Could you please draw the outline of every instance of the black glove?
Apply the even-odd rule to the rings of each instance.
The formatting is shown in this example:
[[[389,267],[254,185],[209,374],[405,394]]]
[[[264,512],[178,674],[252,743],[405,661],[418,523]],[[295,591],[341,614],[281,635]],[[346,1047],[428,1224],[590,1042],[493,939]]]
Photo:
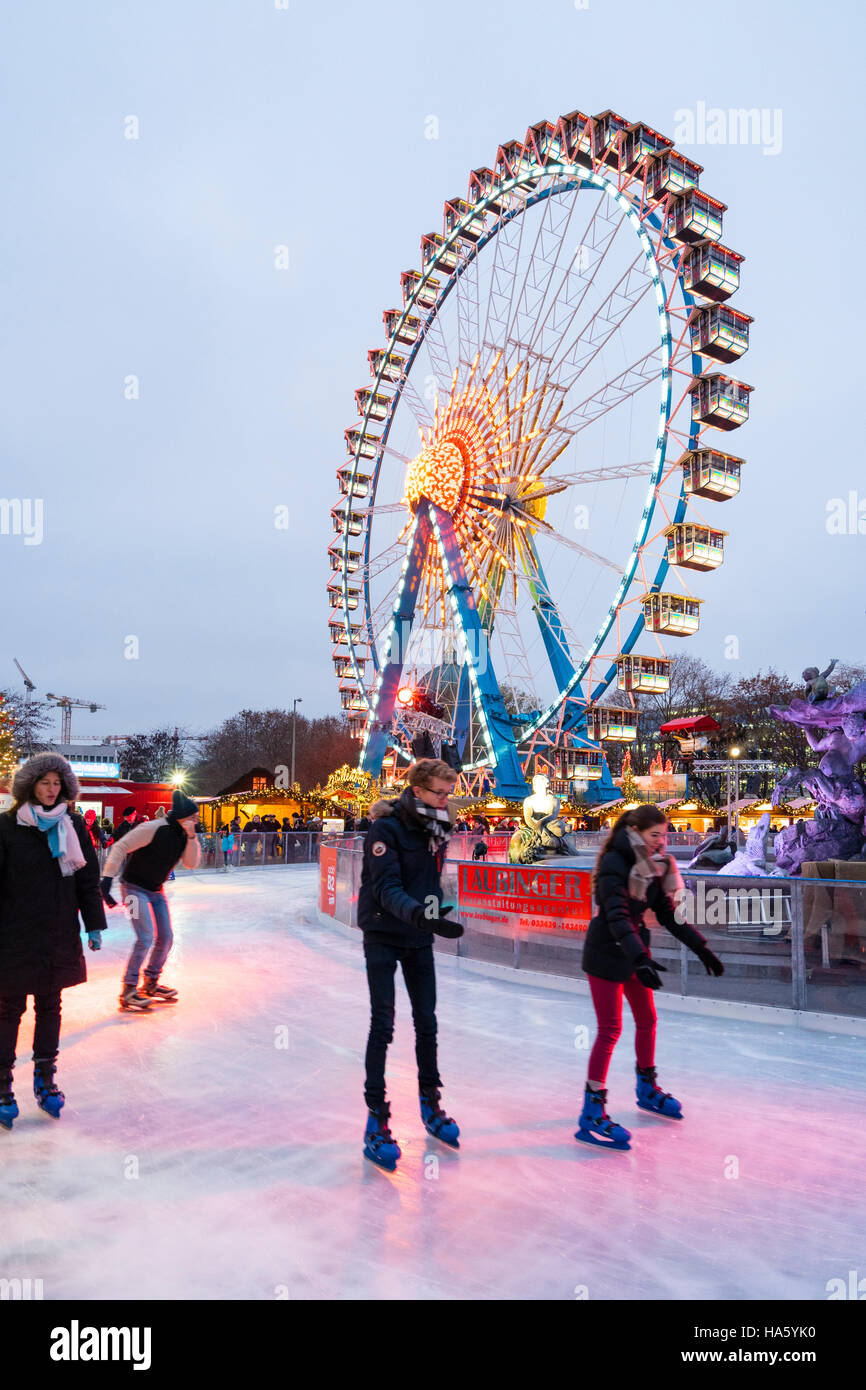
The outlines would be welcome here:
[[[725,967],[721,961],[709,948],[704,945],[700,948],[695,953],[704,965],[707,973],[716,976],[721,976],[724,972]]]
[[[654,961],[647,957],[635,970],[636,977],[646,987],[654,990],[663,987],[663,983],[658,973],[659,971],[666,972],[667,968],[659,962]]]
[[[117,901],[111,896],[111,887],[113,881],[111,877],[106,876],[101,878],[100,883],[100,888],[103,899],[107,906],[111,908],[117,906]]]
[[[437,917],[428,918],[423,907],[419,906],[413,914],[413,924],[421,930],[427,930],[444,938],[453,939],[458,938],[464,934],[464,926],[458,921],[445,921],[446,916],[454,909],[450,906],[439,909]]]

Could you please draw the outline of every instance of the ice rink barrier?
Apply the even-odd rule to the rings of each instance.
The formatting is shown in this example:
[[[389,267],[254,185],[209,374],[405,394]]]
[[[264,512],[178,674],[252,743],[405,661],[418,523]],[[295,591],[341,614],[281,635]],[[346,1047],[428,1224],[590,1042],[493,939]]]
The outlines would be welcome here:
[[[684,874],[686,894],[679,910],[682,919],[696,926],[725,966],[723,977],[708,976],[699,960],[649,915],[653,956],[667,967],[659,1002],[685,1001],[702,1011],[767,1015],[779,1010],[796,1016],[782,1020],[831,1029],[835,1019],[845,1031],[866,1032],[866,882],[843,878],[733,877],[693,871]],[[447,859],[443,876],[444,893],[467,930],[458,941],[435,938],[437,954],[501,969],[587,983],[581,964],[584,937],[592,911],[590,863],[516,866],[488,861]],[[362,842],[333,839],[320,845],[319,919],[355,930],[362,863]]]

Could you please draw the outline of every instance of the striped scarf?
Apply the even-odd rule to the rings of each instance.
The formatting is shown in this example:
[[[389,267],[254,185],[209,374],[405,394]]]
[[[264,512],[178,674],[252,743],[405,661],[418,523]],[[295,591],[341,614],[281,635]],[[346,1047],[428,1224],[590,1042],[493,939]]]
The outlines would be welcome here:
[[[444,850],[451,833],[451,820],[447,810],[430,806],[415,796],[413,799],[415,812],[423,819],[430,836],[428,847],[432,854],[436,854],[440,848]]]

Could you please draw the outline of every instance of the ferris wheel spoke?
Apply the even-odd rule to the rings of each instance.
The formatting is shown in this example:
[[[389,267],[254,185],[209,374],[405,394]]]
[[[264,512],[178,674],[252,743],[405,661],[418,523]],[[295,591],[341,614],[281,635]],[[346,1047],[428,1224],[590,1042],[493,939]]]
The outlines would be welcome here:
[[[537,313],[527,341],[528,350],[555,365],[557,349],[588,296],[592,291],[621,225],[621,220],[605,196],[595,201],[591,215],[572,256],[564,266],[559,284],[544,313]],[[577,208],[579,200],[576,196],[572,202],[572,208]],[[555,263],[551,268],[550,284],[556,267]]]
[[[643,273],[642,256],[633,263],[596,310],[593,316],[567,344],[554,366],[564,372],[563,381],[568,390],[596,359],[653,287],[653,281],[650,275]]]
[[[403,389],[401,393],[401,401],[405,400],[413,416],[419,431],[426,428],[431,428],[433,424],[433,413],[426,401],[422,398],[411,379],[407,378],[404,383]]]
[[[513,291],[511,308],[506,327],[506,341],[516,343],[518,352],[525,346],[528,351],[533,351],[538,322],[559,264],[560,254],[579,200],[575,195],[566,200],[554,190],[546,198],[532,248],[525,260],[525,269],[519,287]],[[544,355],[535,350],[538,357]]]
[[[562,418],[557,421],[553,429],[558,434],[573,437],[602,416],[642,390],[647,386],[658,382],[660,367],[658,360],[659,348],[655,346],[605,385],[568,410]]]
[[[541,522],[538,534],[554,541],[560,545],[592,561],[613,571],[618,575],[622,574],[622,566],[573,540],[563,535],[545,522]]]

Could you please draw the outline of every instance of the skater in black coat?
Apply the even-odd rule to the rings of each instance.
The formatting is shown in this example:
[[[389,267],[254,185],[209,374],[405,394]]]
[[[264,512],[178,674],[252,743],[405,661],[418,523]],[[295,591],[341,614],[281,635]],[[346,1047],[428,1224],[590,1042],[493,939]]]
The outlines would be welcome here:
[[[437,1053],[436,988],[432,933],[453,938],[463,935],[462,925],[448,919],[449,908],[442,909],[441,875],[452,821],[447,806],[457,774],[441,760],[425,759],[414,764],[407,773],[408,786],[396,802],[375,804],[370,813],[374,818],[364,842],[362,872],[358,906],[358,924],[364,934],[364,951],[371,1006],[371,1020],[366,1052],[365,1100],[369,1112],[364,1142],[364,1155],[392,1171],[401,1153],[388,1128],[390,1110],[385,1097],[385,1061],[395,1022],[395,972],[399,961],[412,1005],[422,1121],[431,1134],[456,1147],[459,1133],[456,1123],[441,1110]]]
[[[41,753],[28,760],[17,772],[12,784],[13,806],[0,816],[0,1123],[9,1128],[18,1111],[11,1089],[19,1026],[29,994],[35,997],[34,1090],[41,1107],[56,1118],[65,1099],[54,1083],[60,1035],[61,991],[87,980],[79,923],[82,916],[92,949],[99,949],[105,916],[100,894],[98,861],[91,838],[80,815],[69,812],[80,786],[67,760],[55,753]]]
[[[666,853],[667,819],[656,806],[645,804],[620,816],[597,856],[593,883],[596,911],[587,930],[582,963],[587,975],[599,1029],[590,1054],[584,1108],[576,1138],[619,1148],[629,1148],[630,1132],[612,1122],[605,1111],[607,1069],[621,1032],[623,994],[627,998],[635,1020],[638,1106],[673,1118],[683,1118],[679,1101],[656,1086],[655,1055],[656,1015],[652,992],[662,986],[661,973],[667,968],[652,959],[650,952],[651,935],[644,916],[650,911],[661,925],[696,954],[710,974],[721,975],[724,968],[698,931],[677,917],[674,898],[683,884],[674,858]]]

